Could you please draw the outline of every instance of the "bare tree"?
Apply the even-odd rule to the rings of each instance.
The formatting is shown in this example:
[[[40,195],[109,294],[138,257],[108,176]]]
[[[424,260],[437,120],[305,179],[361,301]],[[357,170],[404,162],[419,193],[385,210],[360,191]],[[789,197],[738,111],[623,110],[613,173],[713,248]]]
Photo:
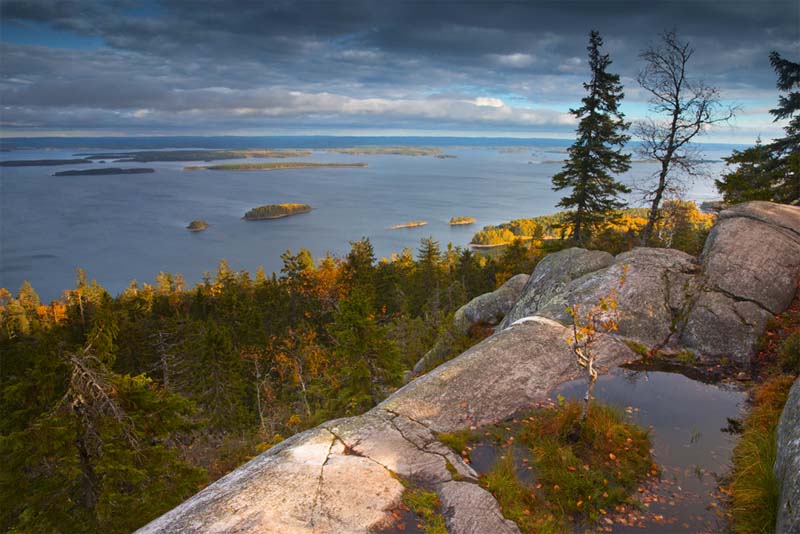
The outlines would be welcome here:
[[[735,108],[722,106],[719,89],[687,76],[687,64],[695,52],[690,43],[679,40],[674,31],[662,33],[660,43],[652,45],[639,55],[646,63],[636,80],[650,95],[650,109],[657,117],[638,122],[634,130],[635,134],[641,141],[639,152],[644,158],[656,160],[660,165],[659,171],[645,184],[639,187],[650,204],[650,209],[647,223],[641,234],[642,244],[648,243],[659,216],[659,210],[666,190],[680,189],[681,180],[696,177],[700,171],[701,154],[690,145],[695,136],[703,134],[712,124],[727,121],[734,116]]]

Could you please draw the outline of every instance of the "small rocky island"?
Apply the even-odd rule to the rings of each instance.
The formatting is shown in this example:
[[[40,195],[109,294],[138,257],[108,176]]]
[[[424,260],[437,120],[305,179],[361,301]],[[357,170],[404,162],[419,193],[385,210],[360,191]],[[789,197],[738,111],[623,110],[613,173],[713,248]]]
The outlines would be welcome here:
[[[61,171],[54,173],[54,176],[88,176],[111,175],[140,174],[152,173],[156,171],[151,168],[123,168],[109,167],[107,168],[84,169],[76,170]]]
[[[190,221],[190,224],[185,228],[191,232],[197,232],[202,231],[208,228],[208,223],[201,219],[197,220]]]
[[[254,220],[275,219],[312,211],[312,207],[306,204],[292,203],[279,204],[265,205],[254,208],[245,213],[243,220]]]
[[[452,217],[449,222],[449,225],[453,226],[462,225],[467,225],[474,224],[477,220],[473,217]]]
[[[392,226],[388,229],[396,229],[411,228],[423,226],[428,225],[427,221],[417,220],[419,221],[409,221],[409,222]]]

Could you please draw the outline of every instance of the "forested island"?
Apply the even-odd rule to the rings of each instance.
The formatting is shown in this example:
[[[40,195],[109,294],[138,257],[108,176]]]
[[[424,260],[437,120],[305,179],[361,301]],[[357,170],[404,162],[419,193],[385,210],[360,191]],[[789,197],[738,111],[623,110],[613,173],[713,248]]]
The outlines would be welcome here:
[[[332,148],[326,150],[327,152],[354,155],[392,155],[415,156],[429,156],[440,157],[445,156],[440,148],[412,147],[406,147],[402,146],[396,147],[368,147]]]
[[[405,223],[394,225],[389,228],[393,230],[398,229],[411,228],[424,226],[429,223],[426,221],[416,220],[418,221],[410,221]]]
[[[312,151],[296,149],[237,149],[235,150],[166,150],[140,151],[109,153],[96,153],[76,154],[90,160],[103,159],[114,159],[118,162],[199,161],[210,161],[230,159],[255,158],[277,158],[306,157],[312,155]]]
[[[53,166],[64,165],[87,164],[94,163],[89,159],[55,159],[49,160],[18,160],[0,161],[0,167],[16,167],[39,166]]]
[[[208,223],[205,221],[200,219],[198,220],[194,220],[190,222],[186,229],[192,232],[197,232],[202,231],[208,228]]]
[[[453,226],[462,225],[467,225],[474,224],[477,220],[473,217],[452,217],[449,222],[449,225]]]
[[[265,205],[254,208],[245,213],[242,219],[249,220],[259,220],[280,218],[312,211],[312,207],[307,204],[291,203],[278,204]]]
[[[144,174],[156,172],[151,168],[121,168],[109,167],[107,168],[100,168],[76,170],[62,171],[57,172],[52,176],[85,176],[111,175]]]
[[[367,163],[323,163],[301,162],[268,162],[264,163],[242,163],[224,164],[209,166],[186,166],[183,170],[190,171],[208,170],[217,171],[247,171],[268,170],[291,169],[314,168],[360,168],[367,167]]]

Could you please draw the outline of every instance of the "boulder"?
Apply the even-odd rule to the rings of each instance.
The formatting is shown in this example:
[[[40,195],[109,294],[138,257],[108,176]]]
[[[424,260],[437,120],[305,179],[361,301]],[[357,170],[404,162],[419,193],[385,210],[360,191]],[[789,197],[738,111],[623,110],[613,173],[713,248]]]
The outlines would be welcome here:
[[[760,338],[773,315],[753,302],[747,301],[738,301],[724,294],[713,291],[702,291],[683,324],[680,340],[683,347],[690,349],[710,359],[729,358],[741,365],[747,366]]]
[[[800,378],[793,384],[779,422],[777,434],[777,455],[774,469],[780,488],[780,492],[776,528],[776,534],[787,534],[800,532]]]
[[[601,251],[591,251],[581,248],[573,247],[547,256],[539,262],[524,287],[519,298],[500,325],[499,330],[506,328],[514,322],[524,317],[535,315],[542,304],[548,302],[557,294],[563,291],[565,285],[580,277],[607,267],[612,264],[614,258],[611,254]]]
[[[573,323],[566,307],[579,305],[578,312],[586,311],[598,303],[600,299],[613,294],[617,302],[618,322],[618,335],[648,346],[660,346],[669,342],[673,334],[677,316],[689,305],[691,296],[696,289],[699,268],[694,258],[680,251],[670,249],[636,248],[631,251],[618,255],[609,267],[583,276],[564,285],[561,290],[552,294],[548,300],[540,300],[536,313],[567,325]]]
[[[456,311],[454,318],[454,323],[465,332],[472,325],[480,323],[495,325],[500,322],[517,302],[529,278],[528,274],[519,274],[512,277],[495,291],[476,297]]]
[[[475,324],[497,325],[515,304],[520,296],[529,278],[528,274],[518,274],[509,279],[499,288],[492,292],[477,296],[456,311],[451,328],[440,336],[434,345],[415,365],[412,373],[416,375],[443,362],[449,353],[453,341],[467,334],[470,328]]]
[[[793,206],[763,201],[753,201],[744,203],[737,204],[723,211],[718,215],[720,220],[729,218],[742,217],[757,220],[785,230],[800,239],[800,210],[797,206]]]
[[[710,289],[721,292],[736,300],[752,302],[773,314],[777,314],[787,309],[793,298],[800,267],[800,237],[794,237],[781,226],[770,224],[748,217],[733,217],[726,215],[713,228],[706,242],[702,255],[706,284]]]

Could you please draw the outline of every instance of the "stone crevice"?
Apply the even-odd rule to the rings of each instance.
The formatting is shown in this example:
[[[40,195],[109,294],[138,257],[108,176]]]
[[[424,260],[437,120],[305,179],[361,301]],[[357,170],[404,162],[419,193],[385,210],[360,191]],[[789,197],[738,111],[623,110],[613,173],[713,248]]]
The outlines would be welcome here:
[[[729,298],[735,302],[748,302],[754,304],[762,310],[773,315],[775,314],[759,302],[755,300],[744,297],[739,296],[735,294],[715,286],[707,289],[707,291],[719,293]],[[741,321],[745,324],[748,324],[748,322],[744,320]],[[735,313],[739,316],[738,312]]]
[[[318,483],[313,502],[310,518],[310,524],[312,528],[315,526],[315,520],[319,503],[319,499],[322,491],[324,480],[324,469],[329,460],[335,443],[338,438],[335,434],[328,429],[323,427],[327,432],[331,434],[331,439],[325,459],[320,468]]]

